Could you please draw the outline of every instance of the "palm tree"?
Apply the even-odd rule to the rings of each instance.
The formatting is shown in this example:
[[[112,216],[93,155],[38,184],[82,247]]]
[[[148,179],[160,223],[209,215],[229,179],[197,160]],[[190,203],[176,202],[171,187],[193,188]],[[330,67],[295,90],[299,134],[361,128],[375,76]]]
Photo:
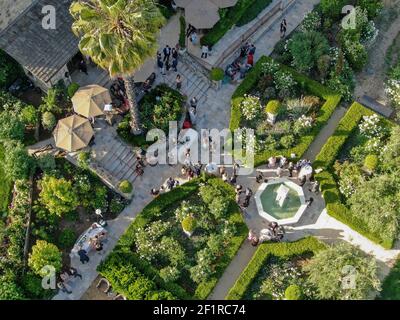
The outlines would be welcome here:
[[[89,56],[98,66],[109,71],[111,77],[119,76],[123,77],[125,85],[130,108],[132,133],[138,134],[142,132],[137,104],[135,96],[134,81],[132,74],[142,65],[146,59],[155,55],[158,47],[157,42],[157,35],[165,20],[153,0],[76,0],[71,4],[70,12],[75,21],[72,26],[73,32],[80,38],[79,47],[83,54]]]

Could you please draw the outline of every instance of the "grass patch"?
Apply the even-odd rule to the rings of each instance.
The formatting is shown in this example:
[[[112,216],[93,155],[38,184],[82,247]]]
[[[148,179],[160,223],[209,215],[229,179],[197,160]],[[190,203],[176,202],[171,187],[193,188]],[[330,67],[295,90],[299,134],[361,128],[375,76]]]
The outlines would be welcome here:
[[[380,300],[400,300],[400,260],[398,260],[394,267],[391,271],[390,273],[385,279],[382,285],[382,290],[379,297]]]
[[[2,144],[0,144],[0,197],[0,214],[5,213],[7,212],[12,184],[6,176],[6,174],[2,165],[4,162],[4,148]]]

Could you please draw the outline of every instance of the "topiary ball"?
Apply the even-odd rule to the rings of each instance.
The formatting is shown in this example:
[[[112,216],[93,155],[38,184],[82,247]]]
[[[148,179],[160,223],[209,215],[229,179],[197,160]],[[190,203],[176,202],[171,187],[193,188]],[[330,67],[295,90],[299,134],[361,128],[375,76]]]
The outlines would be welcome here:
[[[301,288],[297,285],[290,285],[285,291],[285,296],[286,300],[301,300],[302,298],[302,292]]]
[[[120,184],[119,187],[120,191],[124,193],[128,194],[132,192],[133,188],[132,184],[127,180],[123,180]]]

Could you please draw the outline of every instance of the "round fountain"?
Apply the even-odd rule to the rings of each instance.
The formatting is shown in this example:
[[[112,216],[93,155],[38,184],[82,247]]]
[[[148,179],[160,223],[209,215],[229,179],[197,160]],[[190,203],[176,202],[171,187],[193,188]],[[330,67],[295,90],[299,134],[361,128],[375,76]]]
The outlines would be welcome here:
[[[271,222],[276,222],[282,225],[293,224],[298,222],[305,211],[307,207],[305,200],[303,189],[295,183],[285,178],[281,178],[262,184],[257,192],[256,191],[255,197],[257,208],[260,216]]]

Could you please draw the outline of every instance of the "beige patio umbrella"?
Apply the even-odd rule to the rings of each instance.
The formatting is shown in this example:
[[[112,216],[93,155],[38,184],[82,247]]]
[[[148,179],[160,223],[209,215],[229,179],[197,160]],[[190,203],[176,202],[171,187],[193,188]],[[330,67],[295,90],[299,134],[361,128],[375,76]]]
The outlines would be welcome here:
[[[178,7],[182,8],[186,8],[190,3],[191,2],[193,1],[191,0],[174,0],[174,1],[177,6]]]
[[[87,146],[94,134],[94,131],[89,121],[86,119],[77,115],[74,115],[60,120],[57,125],[53,133],[54,138],[56,146],[70,152],[76,151],[83,148]]]
[[[219,10],[218,6],[214,4],[211,0],[204,0],[200,1],[196,0],[192,0],[189,5],[187,5],[185,9],[185,13],[186,21],[197,29],[211,29],[220,19],[218,10]]]
[[[87,118],[96,117],[104,114],[104,108],[105,104],[110,104],[112,101],[108,89],[105,88],[98,85],[89,85],[79,89],[72,98],[73,107],[75,112]]]
[[[210,0],[220,8],[226,8],[230,7],[235,6],[238,0]]]

